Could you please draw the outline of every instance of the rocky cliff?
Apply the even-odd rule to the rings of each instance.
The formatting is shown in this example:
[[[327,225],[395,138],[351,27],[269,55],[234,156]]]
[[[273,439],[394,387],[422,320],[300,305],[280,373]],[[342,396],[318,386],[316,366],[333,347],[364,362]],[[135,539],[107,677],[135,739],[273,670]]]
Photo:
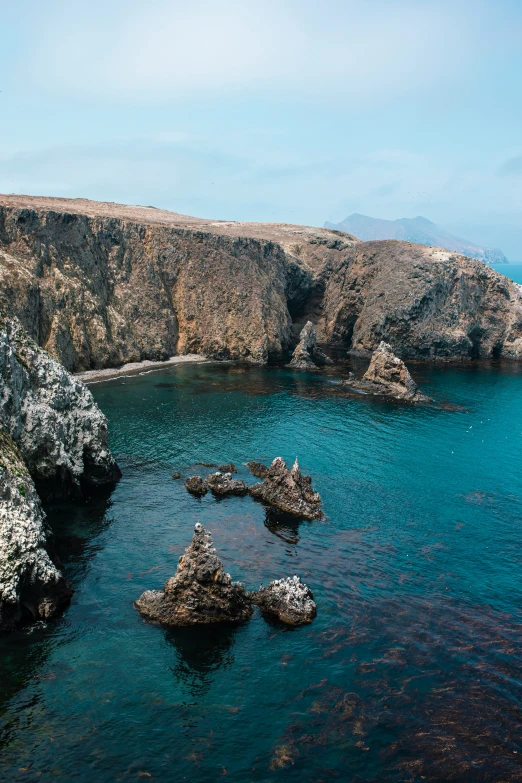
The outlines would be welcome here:
[[[160,360],[176,354],[197,353],[216,358],[242,359],[260,364],[289,357],[307,320],[315,326],[320,343],[340,346],[360,354],[369,354],[383,341],[392,344],[399,357],[425,359],[522,358],[521,288],[484,264],[451,252],[401,241],[361,241],[343,232],[282,224],[259,224],[202,220],[160,210],[76,200],[5,196],[0,197],[0,283],[13,313],[18,316],[30,335],[70,370],[98,369],[146,359]]]
[[[40,498],[79,497],[95,488],[113,483],[121,474],[108,448],[106,419],[96,405],[89,390],[39,347],[26,333],[16,318],[8,317],[0,304],[0,631],[11,628],[29,614],[36,619],[45,619],[55,614],[72,593],[47,552],[47,535]]]
[[[69,599],[72,592],[47,553],[47,534],[44,521],[45,517],[34,484],[15,443],[5,430],[0,429],[0,632],[10,630],[22,621],[24,613],[33,619],[47,619],[55,614]]]
[[[440,249],[391,240],[359,243],[346,250],[341,259],[326,263],[317,278],[311,314],[323,341],[344,346],[359,354],[370,354],[383,340],[392,345],[399,356],[423,359],[522,358],[522,287],[478,261]]]
[[[291,312],[304,304],[313,280],[313,270],[357,241],[334,232],[297,226],[209,222],[149,208],[125,207],[82,201],[0,196],[0,282],[11,307],[32,337],[71,371],[114,366],[144,359],[164,359],[174,354],[199,353],[218,358],[243,359],[258,363],[280,358],[293,344]]]

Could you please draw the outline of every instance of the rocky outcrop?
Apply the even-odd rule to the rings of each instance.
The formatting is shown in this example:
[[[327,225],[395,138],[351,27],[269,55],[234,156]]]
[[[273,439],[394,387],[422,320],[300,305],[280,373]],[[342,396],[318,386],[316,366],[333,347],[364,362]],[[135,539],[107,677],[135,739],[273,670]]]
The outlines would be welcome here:
[[[288,470],[283,459],[279,457],[273,461],[263,482],[255,484],[249,488],[249,493],[256,499],[284,513],[304,519],[317,519],[324,516],[320,507],[321,499],[319,494],[313,491],[311,484],[311,477],[302,475],[297,458],[291,470]]]
[[[71,592],[47,551],[47,535],[40,499],[78,497],[104,486],[109,486],[119,478],[120,471],[108,448],[106,419],[94,402],[91,392],[30,339],[16,318],[7,317],[4,307],[0,305],[0,629],[5,630],[29,618],[46,619],[53,616],[69,599]]]
[[[120,472],[109,450],[106,418],[100,411],[87,387],[72,376],[33,341],[15,318],[8,318],[0,314],[0,425],[12,436],[43,500],[71,496],[80,497],[84,491],[113,483],[119,478]]]
[[[327,263],[319,275],[315,285],[314,310],[314,318],[322,341],[342,346],[357,354],[368,355],[383,341],[390,343],[401,358],[432,359],[522,359],[522,287],[480,262],[437,248],[390,240],[360,243],[346,250],[343,257]]]
[[[269,471],[269,467],[259,462],[254,461],[250,461],[246,463],[246,464],[252,474],[256,477],[264,479],[268,476]]]
[[[142,616],[152,621],[171,626],[184,626],[225,622],[242,622],[252,615],[251,598],[241,583],[233,583],[229,574],[224,571],[223,564],[216,554],[211,535],[197,522],[191,544],[180,559],[176,575],[167,581],[162,591],[147,591],[135,602],[135,606]]]
[[[404,362],[395,355],[390,345],[382,341],[372,355],[368,369],[360,381],[350,380],[344,382],[354,388],[369,393],[387,396],[412,402],[426,402],[432,400],[420,392],[417,385],[412,378]]]
[[[231,472],[223,473],[219,471],[206,477],[205,482],[214,494],[219,496],[234,495],[245,495],[248,491],[247,485],[241,480],[233,478]]]
[[[314,326],[311,321],[308,321],[301,331],[298,344],[295,349],[291,360],[288,366],[294,369],[318,369],[316,367],[334,363],[317,345],[317,333]]]
[[[311,590],[302,582],[298,576],[294,575],[295,577],[272,581],[267,588],[260,587],[259,591],[251,594],[253,603],[258,605],[263,614],[277,618],[286,624],[296,626],[311,623],[316,614],[317,609]]]
[[[187,478],[184,483],[185,488],[192,494],[195,496],[200,497],[204,495],[209,491],[203,480],[200,476],[196,475]]]
[[[72,591],[51,559],[47,550],[48,543],[42,507],[33,482],[19,450],[9,434],[0,428],[0,632],[10,630],[25,620],[46,620],[54,616],[70,599]]]

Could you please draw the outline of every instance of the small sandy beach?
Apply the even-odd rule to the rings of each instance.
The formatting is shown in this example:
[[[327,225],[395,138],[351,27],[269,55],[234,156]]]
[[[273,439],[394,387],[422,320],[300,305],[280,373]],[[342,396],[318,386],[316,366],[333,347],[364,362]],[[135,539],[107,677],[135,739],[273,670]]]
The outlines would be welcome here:
[[[211,361],[203,356],[195,354],[186,354],[188,355],[175,356],[163,361],[143,360],[145,361],[128,363],[116,368],[97,369],[74,374],[75,377],[88,384],[102,381],[117,377],[137,375],[145,372],[149,372],[164,369],[174,365],[190,363],[205,363]]]

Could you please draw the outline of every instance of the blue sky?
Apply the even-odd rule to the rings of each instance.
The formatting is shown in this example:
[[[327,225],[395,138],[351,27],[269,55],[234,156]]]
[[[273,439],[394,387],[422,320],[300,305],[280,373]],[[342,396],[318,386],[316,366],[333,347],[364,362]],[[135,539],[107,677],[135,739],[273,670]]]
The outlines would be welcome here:
[[[2,32],[0,63],[0,192],[58,195],[152,205],[205,217],[321,224],[326,220],[337,221],[354,211],[390,219],[421,214],[476,241],[498,245],[513,259],[522,260],[522,0],[486,0],[321,0],[222,0],[77,1],[0,0]]]

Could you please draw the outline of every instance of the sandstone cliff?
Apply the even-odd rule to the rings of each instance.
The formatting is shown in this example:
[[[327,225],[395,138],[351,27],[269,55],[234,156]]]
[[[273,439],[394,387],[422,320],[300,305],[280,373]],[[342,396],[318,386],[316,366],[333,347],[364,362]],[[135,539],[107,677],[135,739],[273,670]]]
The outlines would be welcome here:
[[[0,283],[14,312],[32,337],[71,371],[115,366],[145,359],[164,359],[174,354],[198,353],[218,358],[243,359],[258,363],[280,358],[293,345],[291,312],[303,305],[313,281],[313,269],[342,252],[357,240],[327,230],[277,224],[248,224],[204,221],[149,208],[127,207],[76,200],[43,199],[30,197],[0,197]]]

